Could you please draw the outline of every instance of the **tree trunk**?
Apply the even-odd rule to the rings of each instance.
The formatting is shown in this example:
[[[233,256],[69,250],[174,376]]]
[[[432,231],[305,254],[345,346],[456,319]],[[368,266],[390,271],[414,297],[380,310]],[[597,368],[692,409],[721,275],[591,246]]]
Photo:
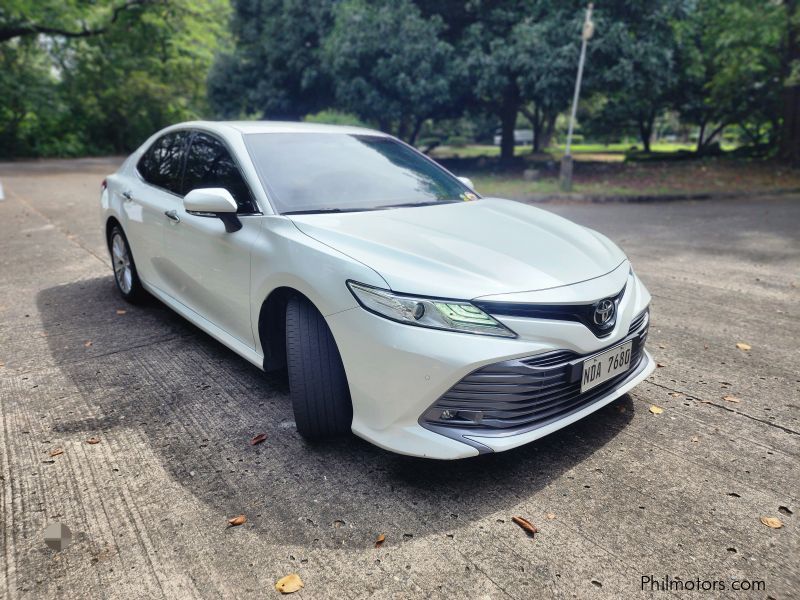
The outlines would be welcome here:
[[[541,144],[540,145],[542,150],[546,150],[551,144],[555,131],[556,122],[558,115],[557,111],[552,113],[548,114],[547,113],[544,119],[544,124]]]
[[[420,131],[425,119],[421,117],[417,117],[415,121],[414,126],[411,133],[409,138],[407,141],[410,145],[414,146],[418,137]]]
[[[651,149],[651,140],[653,129],[653,118],[640,119],[639,125],[640,137],[644,148],[644,152],[650,153]]]
[[[706,122],[704,119],[700,124],[700,129],[697,141],[696,154],[700,155],[703,151],[704,147],[704,137],[706,126]]]
[[[503,101],[501,113],[501,160],[507,160],[513,159],[515,146],[514,132],[519,105],[518,93],[514,91],[512,92],[507,92]]]
[[[779,155],[782,159],[800,165],[800,81],[797,82],[796,67],[800,61],[800,15],[798,15],[798,0],[786,0],[786,6],[788,21],[788,35],[783,67],[784,73],[783,108],[782,112],[783,122],[779,137]],[[794,72],[795,74],[794,80],[791,79]]]

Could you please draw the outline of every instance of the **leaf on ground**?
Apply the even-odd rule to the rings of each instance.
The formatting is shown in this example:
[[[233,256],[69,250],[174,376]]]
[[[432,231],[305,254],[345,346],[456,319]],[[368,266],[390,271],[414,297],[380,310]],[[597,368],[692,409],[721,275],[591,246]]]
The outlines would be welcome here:
[[[250,445],[256,445],[261,443],[265,441],[267,438],[266,434],[262,433],[257,435],[250,440]]]
[[[539,531],[531,522],[524,518],[517,516],[512,517],[512,521],[524,530],[530,537],[534,537]]]
[[[52,450],[49,452],[50,457],[54,457],[60,455],[64,453],[64,450],[61,448],[56,448]]]
[[[229,528],[230,527],[238,526],[244,524],[247,520],[246,516],[244,515],[238,515],[238,516],[228,519]]]
[[[556,519],[556,515],[553,513],[548,513],[547,512],[546,517],[548,520],[552,520]]]
[[[655,405],[651,405],[649,409],[649,412],[656,415],[660,414],[664,412],[664,409],[660,407]]]
[[[722,398],[722,399],[728,402],[736,403],[740,403],[741,399],[732,395],[727,395],[723,397]]]
[[[691,438],[691,442],[695,443],[699,443],[700,439],[698,436],[694,436]]]
[[[748,351],[751,350],[751,346],[749,344],[742,342],[736,343],[736,347],[740,350],[744,351]]]
[[[94,343],[90,340],[84,343],[84,346],[87,348],[91,347],[93,344]]]
[[[783,524],[781,520],[775,517],[768,517],[762,516],[760,519],[761,523],[770,528],[775,529],[783,528]]]
[[[101,441],[99,437],[93,436],[86,440],[86,443],[92,445],[97,444]]]
[[[298,574],[292,573],[278,580],[275,585],[276,590],[283,594],[287,594],[295,592],[304,587],[304,583]]]
[[[657,368],[664,368],[666,365],[662,363],[658,363],[656,364]]]
[[[120,315],[124,315],[128,312],[126,310],[122,309],[117,309],[116,312],[116,314],[122,316]]]
[[[377,536],[375,543],[375,548],[379,548],[385,541],[385,534],[381,534]]]

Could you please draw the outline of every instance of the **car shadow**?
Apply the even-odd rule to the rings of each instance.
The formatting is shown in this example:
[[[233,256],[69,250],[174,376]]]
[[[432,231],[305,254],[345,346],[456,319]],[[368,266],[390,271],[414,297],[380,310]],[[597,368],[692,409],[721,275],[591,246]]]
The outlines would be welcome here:
[[[322,443],[306,444],[294,426],[285,373],[265,374],[154,299],[140,306],[127,306],[119,297],[110,276],[45,289],[38,294],[37,302],[53,362],[78,389],[84,409],[70,412],[57,421],[55,431],[124,438],[126,444],[140,444],[135,453],[153,457],[176,483],[223,515],[246,514],[255,531],[289,544],[363,549],[377,533],[421,537],[460,528],[489,515],[513,510],[516,505],[592,455],[626,426],[633,416],[634,404],[627,395],[584,420],[533,443],[511,451],[457,461],[435,461],[406,457],[386,452],[352,436]],[[266,433],[266,441],[253,447],[249,440],[258,433]],[[115,477],[126,477],[124,463],[120,461]]]

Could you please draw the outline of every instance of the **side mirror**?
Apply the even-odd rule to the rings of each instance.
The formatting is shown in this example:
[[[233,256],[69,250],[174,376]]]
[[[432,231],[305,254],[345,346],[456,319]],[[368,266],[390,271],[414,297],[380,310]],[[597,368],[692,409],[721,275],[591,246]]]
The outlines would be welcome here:
[[[474,191],[474,185],[471,179],[467,177],[464,177],[460,176],[456,178],[470,189]]]
[[[223,221],[227,234],[240,230],[242,225],[236,214],[238,207],[233,197],[229,191],[223,188],[201,188],[191,190],[183,199],[184,209],[189,213],[197,216],[217,218]]]

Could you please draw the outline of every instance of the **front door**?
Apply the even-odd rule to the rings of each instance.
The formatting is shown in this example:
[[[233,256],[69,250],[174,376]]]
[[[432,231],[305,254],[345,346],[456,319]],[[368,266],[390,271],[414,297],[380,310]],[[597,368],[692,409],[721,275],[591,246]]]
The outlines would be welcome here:
[[[169,264],[166,274],[166,292],[225,332],[251,348],[255,347],[253,329],[250,316],[250,252],[261,231],[261,219],[249,188],[229,151],[221,141],[207,133],[197,132],[192,138],[187,154],[182,191],[184,195],[193,189],[219,187],[227,189],[233,196],[239,207],[238,214],[243,226],[238,232],[226,233],[224,224],[219,218],[194,215],[186,212],[180,199],[176,198],[172,207],[174,218],[169,219],[164,235],[165,257]]]

